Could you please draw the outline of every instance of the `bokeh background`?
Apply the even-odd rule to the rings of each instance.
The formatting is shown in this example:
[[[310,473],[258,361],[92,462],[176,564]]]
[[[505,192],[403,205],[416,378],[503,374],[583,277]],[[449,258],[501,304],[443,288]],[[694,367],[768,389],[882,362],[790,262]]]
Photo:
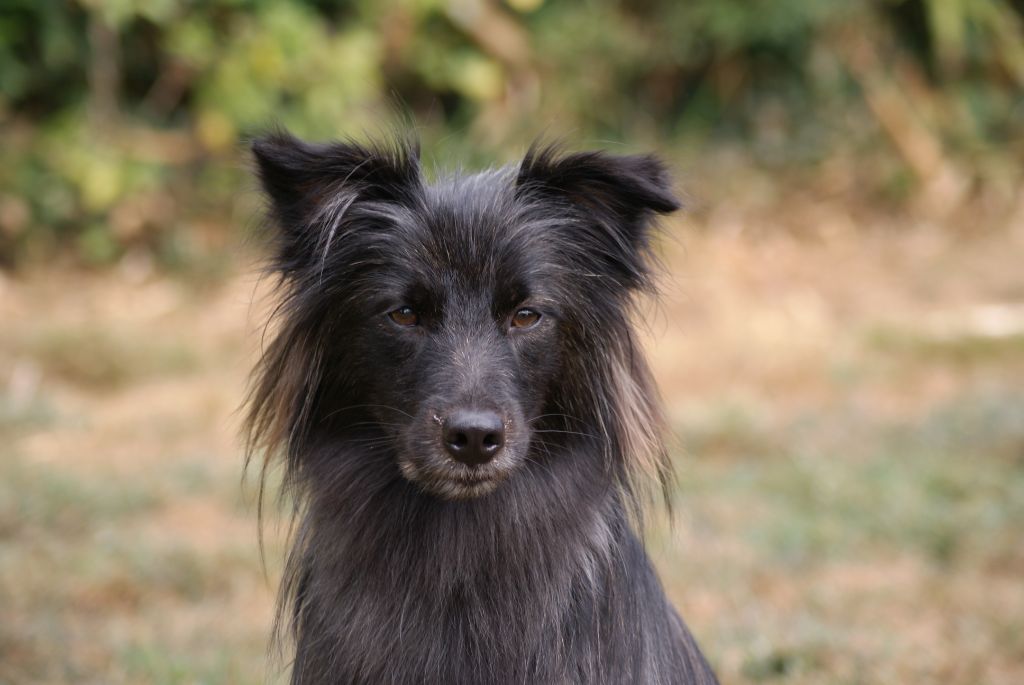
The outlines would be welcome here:
[[[269,303],[257,278],[259,203],[246,171],[245,138],[276,123],[312,138],[373,135],[397,117],[415,121],[431,168],[511,162],[539,135],[617,151],[658,150],[674,167],[690,210],[666,223],[664,297],[649,309],[645,336],[677,437],[677,521],[650,529],[650,547],[671,594],[726,683],[1024,683],[1024,3],[1019,0],[407,0],[2,0],[0,21],[0,683],[256,683],[284,677],[265,655],[283,535],[274,515],[268,525],[266,573],[260,563],[252,482],[243,484],[237,413]]]

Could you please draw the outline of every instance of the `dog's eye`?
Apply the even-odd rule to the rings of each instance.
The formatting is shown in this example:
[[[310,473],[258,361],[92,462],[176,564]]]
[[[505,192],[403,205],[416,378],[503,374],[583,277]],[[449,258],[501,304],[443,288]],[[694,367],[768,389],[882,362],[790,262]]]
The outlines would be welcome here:
[[[537,324],[541,317],[540,313],[529,309],[519,309],[513,316],[511,320],[511,327],[516,328],[529,328]]]
[[[392,321],[401,326],[414,326],[418,324],[419,320],[418,316],[414,310],[407,306],[405,306],[389,312],[388,316]]]

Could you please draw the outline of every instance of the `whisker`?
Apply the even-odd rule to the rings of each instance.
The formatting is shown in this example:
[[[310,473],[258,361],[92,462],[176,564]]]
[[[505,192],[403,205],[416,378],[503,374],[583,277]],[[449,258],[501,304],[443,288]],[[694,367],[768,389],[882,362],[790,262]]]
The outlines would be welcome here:
[[[598,439],[598,436],[590,433],[552,429],[538,429],[531,431],[535,434],[560,434],[573,435],[592,438],[593,439]]]
[[[570,415],[559,413],[549,413],[535,416],[526,420],[527,423],[531,423],[546,418],[562,418],[581,423],[585,422],[581,419]]]
[[[370,426],[378,427],[397,428],[399,429],[407,427],[405,424],[390,422],[366,421],[358,421],[360,422],[346,423],[345,426],[349,428],[356,428]]]
[[[402,409],[388,405],[380,404],[356,404],[336,409],[327,414],[324,418],[325,419],[329,418],[339,413],[355,409],[368,408],[381,408],[396,412],[405,416],[411,419],[415,419],[415,417]]]

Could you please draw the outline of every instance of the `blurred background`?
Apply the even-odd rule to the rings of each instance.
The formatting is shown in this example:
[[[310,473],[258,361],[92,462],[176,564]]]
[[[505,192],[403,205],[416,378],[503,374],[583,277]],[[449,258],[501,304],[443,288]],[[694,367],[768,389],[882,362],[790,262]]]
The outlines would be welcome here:
[[[309,138],[374,135],[400,114],[415,121],[430,168],[512,162],[538,134],[616,151],[656,150],[672,163],[690,211],[666,224],[664,297],[650,308],[645,336],[677,437],[677,522],[650,530],[650,547],[671,594],[726,683],[1024,683],[1024,3],[1019,0],[586,0],[3,0],[0,17],[0,683],[255,683],[283,678],[265,652],[284,535],[271,516],[265,574],[260,564],[251,479],[243,484],[237,410],[268,306],[266,287],[257,282],[259,201],[246,170],[245,138],[277,122]]]

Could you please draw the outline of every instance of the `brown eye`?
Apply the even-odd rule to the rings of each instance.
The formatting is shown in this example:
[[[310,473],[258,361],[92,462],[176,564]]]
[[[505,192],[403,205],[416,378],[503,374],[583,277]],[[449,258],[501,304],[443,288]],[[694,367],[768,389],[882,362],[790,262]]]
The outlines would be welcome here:
[[[413,326],[417,325],[419,321],[418,316],[412,308],[405,306],[389,312],[388,316],[392,321],[401,326]]]
[[[520,309],[512,316],[511,325],[514,328],[529,328],[537,324],[541,317],[540,313],[529,309]]]

